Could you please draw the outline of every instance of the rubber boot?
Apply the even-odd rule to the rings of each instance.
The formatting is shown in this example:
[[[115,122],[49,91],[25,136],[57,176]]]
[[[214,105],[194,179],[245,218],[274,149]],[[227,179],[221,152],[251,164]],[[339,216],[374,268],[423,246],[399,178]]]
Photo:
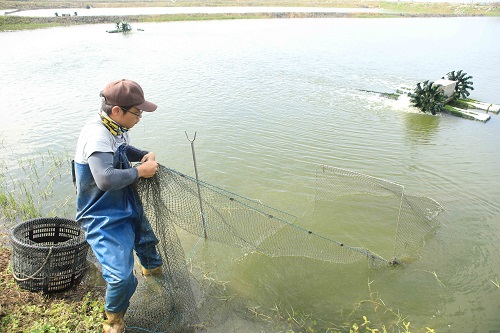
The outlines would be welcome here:
[[[162,277],[163,275],[163,271],[161,266],[158,267],[150,269],[145,269],[147,268],[142,267],[142,274],[145,276],[149,276]]]
[[[125,326],[123,318],[124,318],[125,311],[118,313],[114,313],[106,311],[105,311],[107,319],[103,324],[103,333],[121,333],[125,332]]]

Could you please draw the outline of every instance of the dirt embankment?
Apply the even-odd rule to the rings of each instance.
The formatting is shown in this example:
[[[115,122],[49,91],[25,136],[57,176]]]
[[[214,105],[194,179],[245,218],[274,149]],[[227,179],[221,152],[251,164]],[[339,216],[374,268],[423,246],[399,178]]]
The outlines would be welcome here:
[[[125,20],[132,23],[137,22],[172,21],[181,20],[204,20],[213,18],[218,19],[257,18],[343,18],[366,17],[378,18],[391,17],[446,17],[469,16],[481,16],[481,14],[462,14],[464,15],[448,14],[420,13],[365,13],[361,14],[353,13],[306,13],[294,13],[282,12],[280,13],[257,13],[241,14],[237,13],[219,14],[173,14],[114,16],[63,16],[43,17],[30,17],[10,16],[8,15],[3,18],[4,23],[18,23],[23,22],[37,24],[49,23],[63,26],[66,25],[89,24],[114,23],[121,20]]]

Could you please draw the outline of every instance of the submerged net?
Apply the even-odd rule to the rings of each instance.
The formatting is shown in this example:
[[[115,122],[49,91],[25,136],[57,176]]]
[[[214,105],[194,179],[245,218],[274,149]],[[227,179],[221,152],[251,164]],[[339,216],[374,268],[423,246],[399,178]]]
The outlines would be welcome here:
[[[139,286],[131,301],[131,305],[126,317],[128,332],[195,332],[203,320],[200,316],[206,303],[193,290],[193,278],[188,270],[188,262],[177,233],[181,229],[198,237],[204,242],[211,241],[242,249],[247,252],[258,252],[272,257],[297,256],[344,264],[366,259],[371,267],[385,266],[394,262],[393,258],[387,259],[361,246],[355,246],[333,239],[313,230],[314,224],[299,227],[295,216],[198,180],[160,165],[154,178],[142,179],[136,184],[147,217],[159,241],[157,248],[164,261],[162,277],[141,278]],[[364,195],[395,198],[398,206],[389,213],[394,213],[389,219],[395,234],[391,236],[396,258],[418,255],[423,237],[438,225],[436,217],[442,209],[436,202],[428,198],[405,196],[402,186],[390,182],[342,169],[325,166],[320,166],[317,171],[316,206],[327,203],[326,207],[336,200]]]
[[[404,191],[404,186],[382,179],[335,167],[321,165],[317,168],[316,179],[316,194],[315,205],[319,206],[321,202],[331,203],[342,200],[359,203],[348,208],[352,210],[369,210],[369,203],[374,202],[378,205],[376,210],[369,211],[386,218],[388,236],[392,238],[394,246],[390,263],[394,263],[418,258],[421,249],[426,237],[441,224],[440,214],[445,210],[440,204],[428,197],[408,195]],[[367,214],[363,217],[365,221],[355,220],[355,224],[366,224],[369,233],[374,229],[373,221],[376,216]],[[384,199],[376,201],[373,197],[379,197]]]

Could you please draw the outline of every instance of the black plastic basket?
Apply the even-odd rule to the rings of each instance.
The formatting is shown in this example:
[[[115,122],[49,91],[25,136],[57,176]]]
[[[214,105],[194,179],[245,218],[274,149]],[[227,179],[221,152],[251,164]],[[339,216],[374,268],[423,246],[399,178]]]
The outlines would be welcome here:
[[[32,291],[41,291],[48,293],[66,290],[80,282],[86,271],[86,260],[89,246],[85,239],[85,235],[76,221],[62,218],[37,218],[19,224],[11,231],[12,251],[11,261],[15,280],[22,288]]]

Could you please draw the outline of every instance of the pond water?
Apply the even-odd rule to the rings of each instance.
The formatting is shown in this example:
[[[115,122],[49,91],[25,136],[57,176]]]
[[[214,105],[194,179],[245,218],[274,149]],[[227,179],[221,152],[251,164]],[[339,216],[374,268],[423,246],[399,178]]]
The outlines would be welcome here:
[[[89,25],[0,34],[4,51],[0,55],[0,97],[3,113],[0,129],[3,155],[11,171],[21,170],[16,161],[52,152],[72,155],[82,123],[97,112],[100,103],[98,95],[108,81],[128,77],[141,83],[148,99],[160,105],[156,113],[146,114],[132,132],[133,145],[154,151],[160,163],[187,174],[193,174],[191,148],[185,132],[192,138],[197,133],[195,144],[200,179],[300,217],[308,217],[314,205],[316,165],[324,164],[356,171],[404,185],[406,193],[431,197],[443,206],[449,218],[425,244],[418,260],[397,269],[368,269],[365,263],[340,265],[299,258],[272,258],[251,254],[235,263],[228,274],[236,291],[243,296],[270,307],[279,302],[327,321],[353,309],[358,301],[369,298],[368,282],[388,307],[401,311],[415,328],[433,327],[438,332],[500,332],[500,290],[495,285],[500,279],[500,256],[498,242],[500,235],[500,153],[500,116],[492,114],[491,121],[484,123],[448,116],[421,115],[406,104],[360,90],[392,92],[401,84],[412,85],[423,80],[437,80],[450,71],[463,70],[474,77],[473,99],[500,104],[499,18],[418,18],[410,19],[301,19],[150,23],[137,24],[130,34],[106,34],[111,25]],[[384,216],[371,204],[365,213],[373,215],[373,228],[350,226],[340,220],[341,234],[352,237],[351,232],[373,233],[376,247],[388,242]],[[326,225],[353,213],[349,203],[341,203],[335,212],[318,213],[312,226],[334,240],[336,230]],[[56,200],[75,196],[70,180],[62,180],[54,195]],[[232,328],[246,322],[241,318]]]

